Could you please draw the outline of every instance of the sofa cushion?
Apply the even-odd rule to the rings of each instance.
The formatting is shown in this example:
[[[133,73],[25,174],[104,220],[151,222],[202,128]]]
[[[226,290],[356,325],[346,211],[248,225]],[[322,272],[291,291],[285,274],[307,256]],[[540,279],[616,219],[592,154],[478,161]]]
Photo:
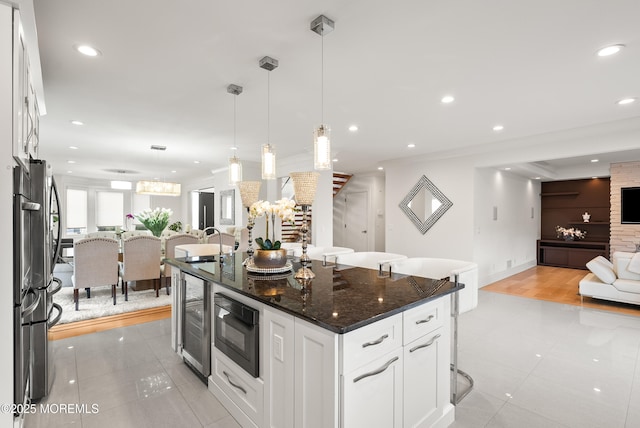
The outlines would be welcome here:
[[[606,264],[596,258],[594,258],[586,264],[586,267],[603,282],[607,284],[612,284],[617,278],[615,272]]]
[[[614,266],[614,270],[618,278],[630,280],[640,280],[640,274],[635,273],[628,271],[628,266],[631,260],[635,253],[625,252],[614,252],[613,259]]]
[[[614,264],[606,258],[602,256],[598,256],[594,259],[596,259],[601,262],[608,266],[610,268],[614,270],[615,273],[615,271]]]
[[[612,285],[618,290],[624,292],[640,294],[640,281],[621,279],[617,279]]]

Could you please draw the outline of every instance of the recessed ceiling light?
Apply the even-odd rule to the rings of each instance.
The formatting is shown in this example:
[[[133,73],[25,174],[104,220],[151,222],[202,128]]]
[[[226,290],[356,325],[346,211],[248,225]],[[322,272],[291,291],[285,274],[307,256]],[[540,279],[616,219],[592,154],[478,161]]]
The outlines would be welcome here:
[[[336,162],[338,162],[338,160],[339,159],[335,158],[331,161]]]
[[[77,120],[71,120],[70,123],[74,125],[81,126],[85,124],[81,121]]]
[[[535,177],[532,178],[535,180],[539,180],[542,178],[539,176]]]
[[[68,174],[72,174],[72,171],[70,170],[67,171]]]
[[[379,167],[376,169],[380,170],[383,170],[383,167]]]
[[[82,54],[87,56],[94,57],[101,55],[101,52],[97,49],[91,46],[87,45],[76,45],[75,48],[78,52]]]
[[[349,126],[348,130],[352,132],[358,131],[358,126],[356,125],[352,125],[350,126]]]
[[[199,164],[201,162],[198,160],[194,160],[195,165],[196,164]]]
[[[634,103],[636,100],[636,98],[632,97],[628,98],[625,98],[618,101],[617,100],[617,104],[622,105],[626,105]]]
[[[73,160],[68,160],[67,163],[70,164],[74,164],[77,163]]]
[[[599,159],[591,159],[590,162],[594,163],[599,162]]]
[[[75,146],[69,146],[69,149],[76,150],[79,148]]]
[[[442,103],[447,103],[445,104],[452,103],[455,99],[454,97],[450,95],[445,95],[441,100]]]
[[[504,170],[506,171],[510,171],[511,169],[511,167],[505,167]]]
[[[177,171],[176,170],[172,170],[171,173],[176,173]]]
[[[504,128],[504,126],[502,125],[495,125],[492,129],[497,132],[502,131]]]
[[[410,143],[406,146],[409,148],[415,148],[415,144],[414,143]]]
[[[613,45],[602,48],[597,51],[597,55],[601,57],[613,55],[618,53],[626,46],[622,44],[615,44],[617,45]]]

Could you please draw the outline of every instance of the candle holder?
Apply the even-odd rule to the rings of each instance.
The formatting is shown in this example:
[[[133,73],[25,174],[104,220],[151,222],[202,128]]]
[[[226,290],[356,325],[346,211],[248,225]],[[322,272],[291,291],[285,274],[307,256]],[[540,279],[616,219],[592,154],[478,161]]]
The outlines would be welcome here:
[[[308,222],[307,214],[309,206],[313,203],[317,187],[317,182],[319,175],[317,172],[296,172],[290,174],[293,184],[296,203],[302,206],[303,216],[303,221],[301,229],[302,235],[302,254],[300,258],[300,262],[302,266],[293,276],[297,279],[310,279],[315,278],[315,274],[308,266],[311,260],[307,254],[307,244]]]

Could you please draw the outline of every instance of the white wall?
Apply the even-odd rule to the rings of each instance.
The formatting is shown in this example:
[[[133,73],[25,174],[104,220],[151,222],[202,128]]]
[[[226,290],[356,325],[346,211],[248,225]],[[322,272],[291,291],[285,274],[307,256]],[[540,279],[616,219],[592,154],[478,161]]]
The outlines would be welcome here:
[[[472,260],[478,263],[481,286],[499,280],[536,264],[536,241],[540,235],[540,182],[491,168],[475,169],[474,186],[474,231],[473,244],[474,254]]]
[[[386,252],[405,254],[410,257],[436,257],[469,260],[473,260],[473,233],[474,199],[473,195],[474,183],[474,169],[470,160],[457,160],[453,163],[444,162],[414,161],[414,160],[395,161],[385,164],[385,179],[387,194],[385,205],[386,219]],[[423,235],[398,206],[401,201],[423,175],[427,176],[440,191],[452,201],[453,205],[430,230]]]

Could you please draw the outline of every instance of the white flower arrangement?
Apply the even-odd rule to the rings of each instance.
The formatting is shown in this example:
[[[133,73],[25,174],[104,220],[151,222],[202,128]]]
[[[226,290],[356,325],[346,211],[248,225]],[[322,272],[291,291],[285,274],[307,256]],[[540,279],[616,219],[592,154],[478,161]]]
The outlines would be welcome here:
[[[556,229],[556,233],[558,238],[562,238],[568,240],[578,239],[582,239],[586,236],[587,232],[576,228],[565,228],[558,225],[555,229]]]
[[[281,243],[275,240],[275,216],[277,216],[283,221],[294,222],[296,209],[296,202],[287,198],[283,198],[272,204],[267,201],[258,201],[251,205],[249,209],[249,221],[255,221],[255,219],[264,215],[267,217],[266,228],[266,233],[267,239],[257,238],[254,241],[259,245],[261,249],[268,250],[275,250],[280,249]],[[269,239],[269,220],[271,220],[272,226],[272,239]]]
[[[135,218],[142,223],[145,227],[151,231],[154,236],[159,237],[164,229],[167,227],[170,218],[173,213],[171,209],[157,207],[153,210],[147,209],[136,215]]]

